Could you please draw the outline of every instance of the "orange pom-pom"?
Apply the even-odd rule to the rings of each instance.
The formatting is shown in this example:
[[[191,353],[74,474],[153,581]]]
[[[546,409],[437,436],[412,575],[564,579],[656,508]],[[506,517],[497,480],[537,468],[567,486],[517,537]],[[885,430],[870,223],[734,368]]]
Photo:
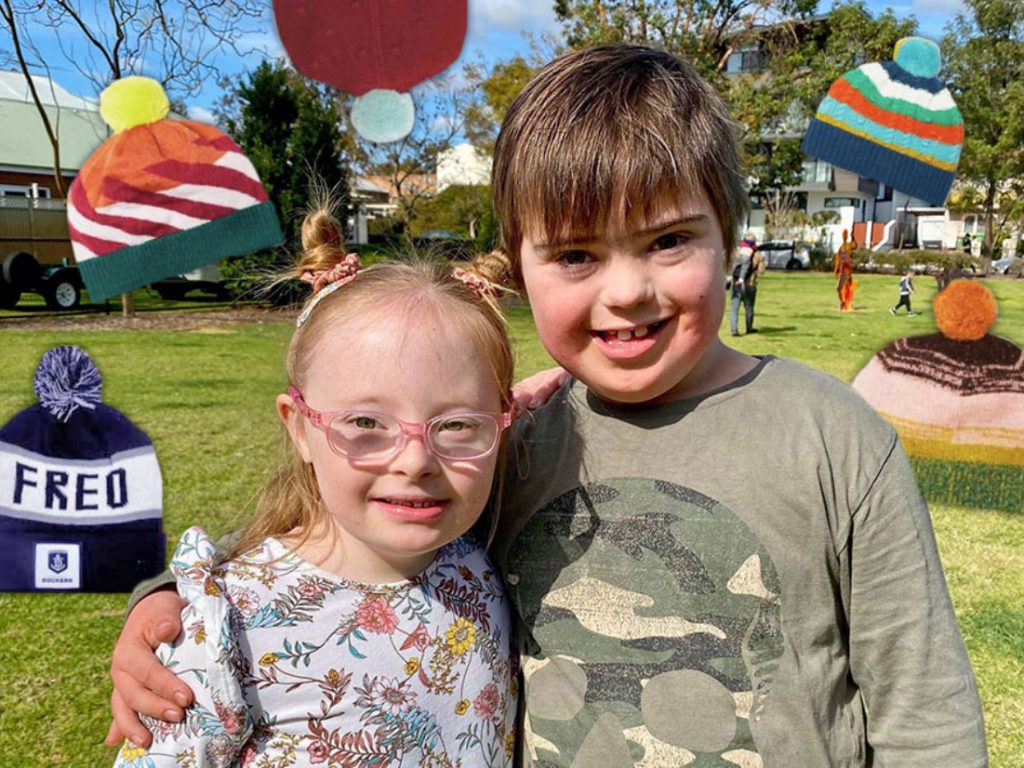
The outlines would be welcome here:
[[[933,311],[939,330],[948,338],[959,341],[973,341],[983,338],[995,322],[997,317],[997,305],[993,295],[984,285],[972,280],[960,279],[954,281],[938,294],[933,303]]]

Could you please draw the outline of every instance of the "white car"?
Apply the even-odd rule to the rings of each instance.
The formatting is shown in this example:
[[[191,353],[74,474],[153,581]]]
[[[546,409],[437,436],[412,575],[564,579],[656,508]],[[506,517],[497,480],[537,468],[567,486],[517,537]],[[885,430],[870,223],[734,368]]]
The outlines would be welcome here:
[[[768,241],[757,246],[757,250],[764,257],[766,269],[780,269],[795,270],[808,269],[810,265],[809,247],[804,244],[796,244],[791,240],[780,240],[776,241]]]
[[[998,274],[1017,274],[1020,270],[1020,266],[1024,259],[1017,256],[1012,256],[1000,259],[992,263],[992,270]]]

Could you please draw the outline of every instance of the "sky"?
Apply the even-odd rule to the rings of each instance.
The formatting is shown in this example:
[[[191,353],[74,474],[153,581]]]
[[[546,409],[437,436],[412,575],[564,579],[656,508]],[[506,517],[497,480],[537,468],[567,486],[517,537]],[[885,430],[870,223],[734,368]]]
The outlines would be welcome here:
[[[507,58],[517,53],[527,54],[529,50],[528,34],[558,33],[560,29],[554,15],[552,0],[468,0],[469,18],[467,38],[460,58],[449,71],[458,79],[462,63],[481,58],[491,61]],[[963,6],[961,0],[867,0],[867,6],[876,14],[890,6],[899,18],[916,17],[919,23],[919,34],[937,39],[943,34],[943,28]],[[248,56],[222,55],[218,65],[226,72],[238,74],[253,66],[266,56],[274,57],[284,55],[269,15],[260,28],[241,42],[241,48],[253,50]],[[52,74],[58,83],[74,94],[88,98],[96,96],[91,83],[58,55],[52,55]],[[190,104],[190,117],[211,120],[210,108],[219,95],[216,85],[210,83]],[[10,49],[9,41],[0,36],[0,52]],[[823,13],[831,6],[830,0],[824,0],[819,7]]]

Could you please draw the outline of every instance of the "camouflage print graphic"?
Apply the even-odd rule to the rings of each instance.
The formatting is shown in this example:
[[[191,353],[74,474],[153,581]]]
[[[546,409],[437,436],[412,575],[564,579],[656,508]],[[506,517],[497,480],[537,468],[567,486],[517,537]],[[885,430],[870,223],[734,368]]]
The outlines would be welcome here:
[[[508,565],[508,584],[523,621],[527,764],[540,768],[661,768],[717,766],[755,768],[762,766],[751,728],[771,704],[771,683],[783,646],[780,616],[781,594],[773,563],[753,533],[733,512],[702,494],[670,483],[644,478],[621,478],[579,488],[560,496],[533,516],[512,545]]]

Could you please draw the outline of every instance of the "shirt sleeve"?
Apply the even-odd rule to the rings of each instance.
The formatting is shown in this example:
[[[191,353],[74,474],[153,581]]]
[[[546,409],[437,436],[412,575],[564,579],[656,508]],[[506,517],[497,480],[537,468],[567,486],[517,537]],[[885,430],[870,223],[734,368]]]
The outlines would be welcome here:
[[[868,492],[855,511],[848,542],[850,664],[853,677],[861,691],[867,714],[868,742],[877,768],[952,765],[962,768],[988,765],[980,700],[944,578],[927,507],[920,494],[909,461],[896,437]]]
[[[188,603],[182,612],[183,632],[174,643],[161,645],[156,652],[161,662],[189,684],[196,696],[182,723],[173,723],[141,717],[154,736],[149,749],[134,748],[126,744],[119,752],[115,768],[176,768],[180,766],[220,768],[233,765],[253,731],[252,718],[244,694],[237,662],[241,652],[229,620],[231,609],[224,580],[214,566],[218,557],[218,546],[199,528],[191,528],[183,535],[170,568],[176,578],[179,592]]]
[[[132,591],[126,611],[126,617],[142,599],[159,590],[176,586],[176,578],[170,570],[166,570],[160,574],[141,582]],[[238,530],[227,534],[221,537],[216,541],[217,557],[218,562],[224,559],[241,537],[242,531]]]

